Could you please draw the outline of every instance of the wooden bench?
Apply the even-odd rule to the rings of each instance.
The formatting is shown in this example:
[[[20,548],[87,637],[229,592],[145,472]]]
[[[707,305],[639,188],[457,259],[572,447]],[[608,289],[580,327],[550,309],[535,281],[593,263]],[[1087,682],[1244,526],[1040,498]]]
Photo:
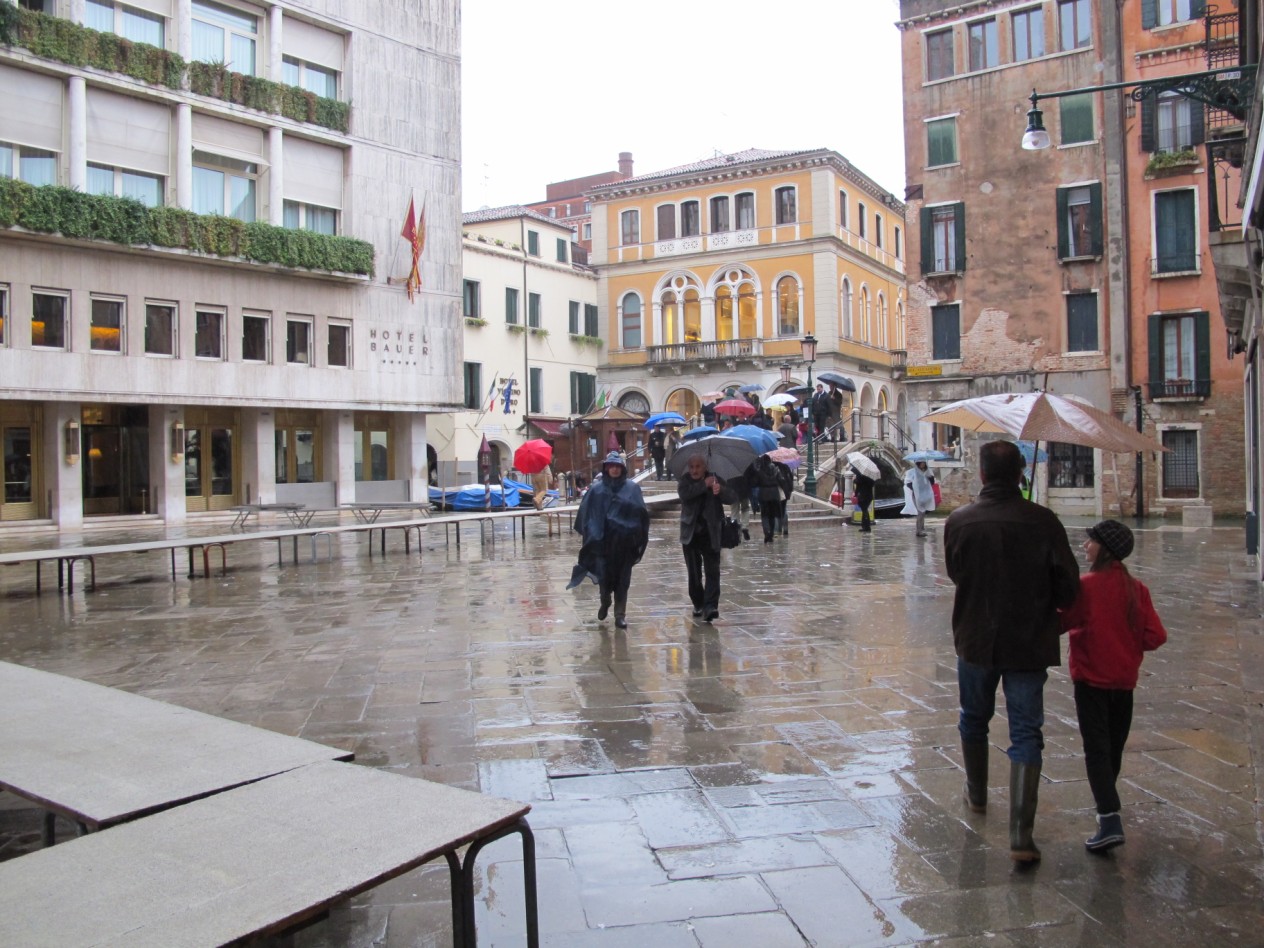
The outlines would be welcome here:
[[[454,945],[475,946],[474,861],[487,843],[516,832],[522,840],[527,946],[538,946],[534,839],[524,817],[530,806],[354,764],[317,763],[212,796],[109,830],[0,863],[0,944],[30,946],[216,946],[290,931],[323,914],[332,905],[443,855],[449,864]],[[469,845],[463,861],[457,850]]]
[[[0,787],[45,808],[44,843],[51,844],[55,814],[73,820],[81,833],[97,830],[314,762],[352,759],[352,753],[87,682],[10,663],[0,663]]]

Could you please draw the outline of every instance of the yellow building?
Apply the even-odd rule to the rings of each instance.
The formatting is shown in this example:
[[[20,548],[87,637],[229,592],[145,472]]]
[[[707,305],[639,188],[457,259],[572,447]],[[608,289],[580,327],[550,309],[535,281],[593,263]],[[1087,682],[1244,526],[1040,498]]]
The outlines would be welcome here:
[[[831,369],[855,381],[856,390],[843,410],[855,409],[858,436],[892,436],[886,421],[904,427],[903,402],[892,379],[892,364],[904,350],[904,204],[832,150],[788,151],[752,149],[598,187],[592,190],[593,246],[590,262],[599,272],[598,298],[608,335],[605,363],[599,367],[599,384],[619,406],[639,411],[676,410],[688,416],[698,412],[705,393],[748,383],[762,383],[767,394],[785,387],[779,367],[790,362],[794,386],[807,380],[799,342],[810,332],[820,341],[814,375]]]

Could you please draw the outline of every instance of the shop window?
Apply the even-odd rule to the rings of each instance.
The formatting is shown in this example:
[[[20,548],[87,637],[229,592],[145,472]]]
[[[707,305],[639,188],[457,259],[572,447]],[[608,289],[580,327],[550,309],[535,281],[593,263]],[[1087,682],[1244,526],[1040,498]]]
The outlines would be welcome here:
[[[274,433],[276,484],[316,483],[319,479],[319,454],[317,450],[317,431],[312,427],[277,427]]]
[[[176,356],[177,309],[174,303],[146,303],[145,340],[145,354],[172,357]]]
[[[390,416],[383,414],[357,414],[355,420],[354,459],[355,477],[356,481],[384,481],[389,479],[393,468],[393,444],[390,428]]]

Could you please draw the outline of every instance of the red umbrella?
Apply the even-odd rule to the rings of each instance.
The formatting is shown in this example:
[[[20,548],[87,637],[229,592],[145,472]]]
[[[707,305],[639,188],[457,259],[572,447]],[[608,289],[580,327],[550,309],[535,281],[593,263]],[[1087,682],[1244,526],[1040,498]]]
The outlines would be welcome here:
[[[553,448],[549,443],[541,439],[535,439],[524,442],[515,452],[513,458],[515,468],[524,473],[529,474],[538,473],[551,463],[553,455]]]
[[[754,415],[756,410],[752,404],[743,399],[728,399],[715,404],[714,409],[717,414],[730,415],[744,418]]]

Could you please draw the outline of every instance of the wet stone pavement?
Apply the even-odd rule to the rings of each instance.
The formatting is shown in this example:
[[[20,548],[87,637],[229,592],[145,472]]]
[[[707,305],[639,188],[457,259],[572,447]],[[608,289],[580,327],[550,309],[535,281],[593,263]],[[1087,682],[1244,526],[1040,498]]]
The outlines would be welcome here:
[[[542,942],[549,946],[1045,945],[1261,945],[1264,941],[1261,768],[1264,757],[1264,595],[1241,552],[1241,527],[1199,531],[1155,524],[1139,532],[1133,571],[1151,586],[1171,642],[1145,660],[1121,783],[1127,844],[1106,856],[1090,856],[1081,845],[1094,826],[1069,680],[1056,668],[1047,689],[1046,755],[1035,834],[1045,858],[1034,870],[1017,870],[1008,858],[1006,733],[1002,716],[993,723],[989,814],[976,817],[963,809],[950,617],[952,590],[943,569],[939,524],[921,541],[909,522],[881,521],[871,536],[842,525],[806,527],[768,547],[757,542],[724,554],[722,615],[713,627],[691,619],[673,519],[657,519],[647,555],[634,574],[627,632],[596,620],[596,588],[564,592],[577,544],[573,535],[548,538],[542,520],[529,521],[525,540],[506,524],[482,541],[468,529],[459,548],[432,528],[421,555],[365,556],[363,537],[335,539],[333,557],[278,567],[270,544],[234,546],[228,576],[170,582],[163,554],[102,559],[97,591],[35,597],[24,566],[0,574],[0,658],[90,680],[355,751],[357,763],[528,801],[537,838]],[[450,945],[447,868],[440,861],[357,897],[296,938],[300,946]],[[481,945],[522,944],[521,850],[506,839],[479,856],[478,926]],[[16,858],[38,845],[39,815],[13,798],[0,797],[0,858]],[[1077,546],[1085,522],[1068,524]]]

